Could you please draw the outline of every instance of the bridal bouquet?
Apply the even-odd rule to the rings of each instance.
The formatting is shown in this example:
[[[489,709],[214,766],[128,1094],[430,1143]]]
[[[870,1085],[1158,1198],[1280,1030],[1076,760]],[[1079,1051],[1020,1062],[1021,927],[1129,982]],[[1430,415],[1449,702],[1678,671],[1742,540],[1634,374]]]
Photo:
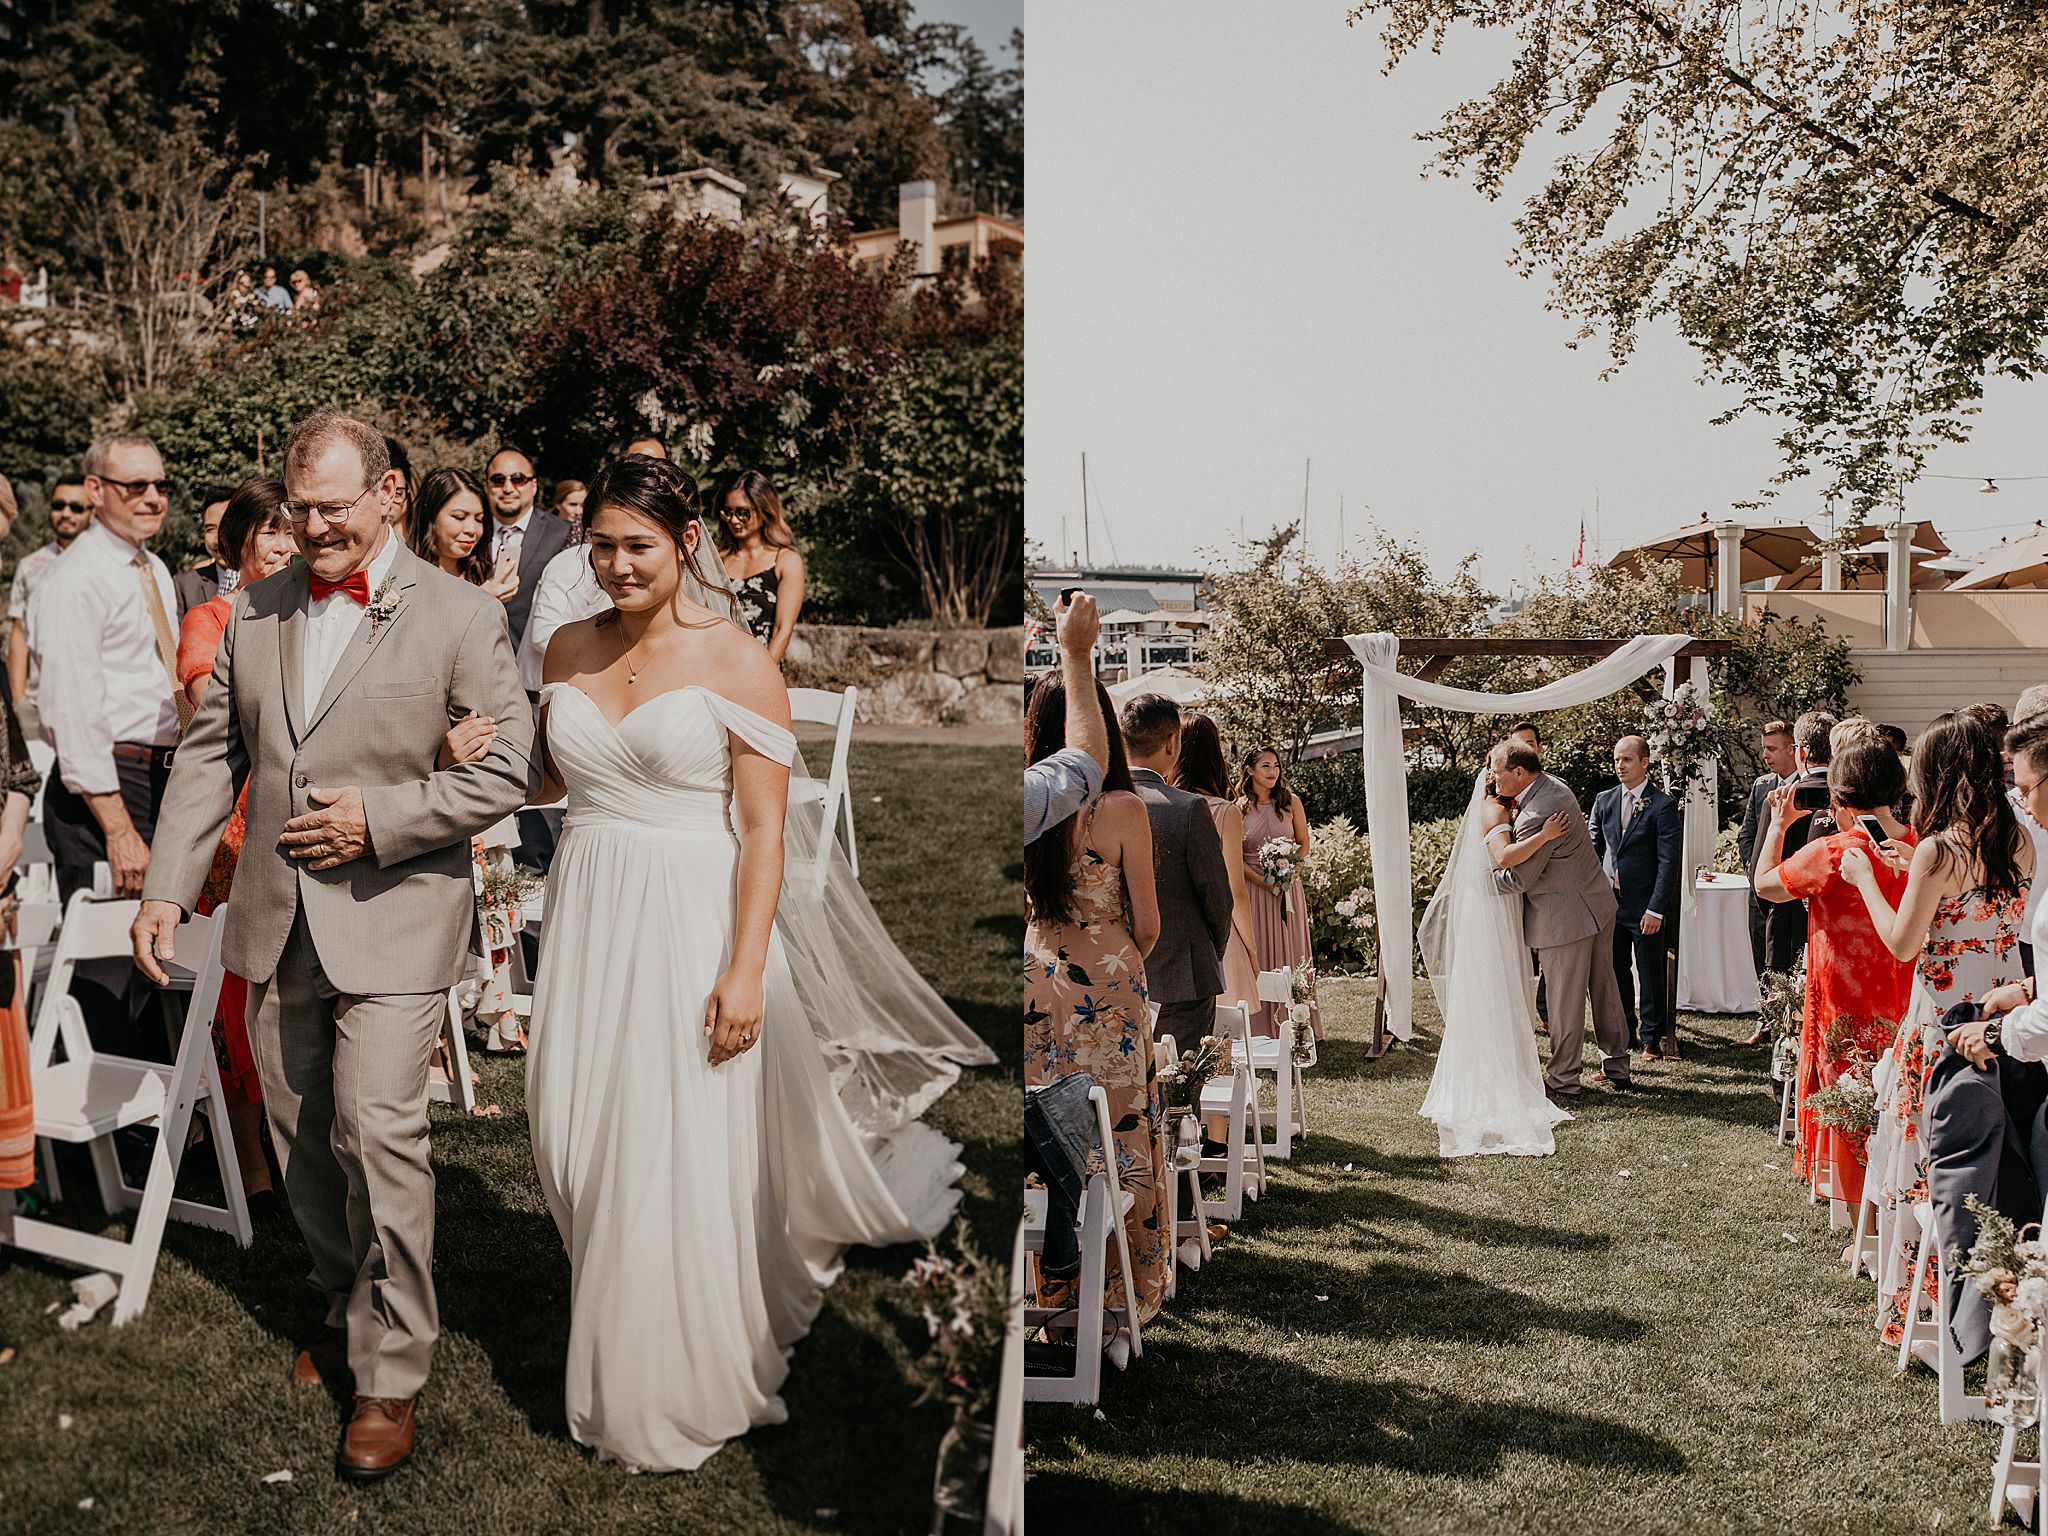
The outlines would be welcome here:
[[[1277,887],[1284,915],[1288,915],[1288,895],[1293,880],[1303,861],[1300,844],[1291,838],[1277,837],[1267,840],[1260,848],[1257,861],[1262,878],[1271,886]]]
[[[1682,800],[1694,783],[1703,777],[1715,748],[1712,718],[1705,697],[1690,682],[1677,688],[1671,697],[1655,699],[1644,706],[1644,736],[1650,747],[1652,759],[1665,767],[1669,793]]]

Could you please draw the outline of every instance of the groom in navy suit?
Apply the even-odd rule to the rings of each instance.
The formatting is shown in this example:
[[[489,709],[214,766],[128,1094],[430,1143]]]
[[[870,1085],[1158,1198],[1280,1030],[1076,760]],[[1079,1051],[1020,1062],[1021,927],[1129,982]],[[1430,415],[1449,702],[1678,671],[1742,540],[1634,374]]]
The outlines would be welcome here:
[[[1675,915],[1682,853],[1682,819],[1678,801],[1648,781],[1649,747],[1641,736],[1625,736],[1615,743],[1613,760],[1619,784],[1596,797],[1590,824],[1593,847],[1616,890],[1618,907],[1612,959],[1626,1015],[1646,1059],[1660,1059],[1659,1036],[1666,1042],[1663,1054],[1676,1056],[1675,1030],[1666,990],[1667,923]]]

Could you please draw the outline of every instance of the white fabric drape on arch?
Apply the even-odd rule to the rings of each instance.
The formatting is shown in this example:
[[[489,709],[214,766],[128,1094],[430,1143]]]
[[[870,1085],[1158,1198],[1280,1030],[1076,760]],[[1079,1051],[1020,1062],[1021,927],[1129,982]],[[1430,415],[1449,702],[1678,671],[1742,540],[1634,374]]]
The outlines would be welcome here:
[[[1397,671],[1399,638],[1387,632],[1344,637],[1364,668],[1363,755],[1382,987],[1390,1032],[1404,1041],[1412,1038],[1414,950],[1411,849],[1407,796],[1407,766],[1400,719],[1401,696],[1436,707],[1476,714],[1531,714],[1589,703],[1612,694],[1668,661],[1696,637],[1686,635],[1640,636],[1589,668],[1532,690],[1514,694],[1491,694],[1425,682]]]

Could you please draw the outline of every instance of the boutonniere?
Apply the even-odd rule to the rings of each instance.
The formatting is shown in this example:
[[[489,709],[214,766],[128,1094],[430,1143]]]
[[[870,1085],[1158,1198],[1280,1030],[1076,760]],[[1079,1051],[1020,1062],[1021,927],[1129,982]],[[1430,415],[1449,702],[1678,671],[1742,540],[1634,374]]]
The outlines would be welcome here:
[[[371,623],[371,636],[375,636],[382,626],[394,617],[399,607],[395,577],[388,575],[366,607],[365,612]]]

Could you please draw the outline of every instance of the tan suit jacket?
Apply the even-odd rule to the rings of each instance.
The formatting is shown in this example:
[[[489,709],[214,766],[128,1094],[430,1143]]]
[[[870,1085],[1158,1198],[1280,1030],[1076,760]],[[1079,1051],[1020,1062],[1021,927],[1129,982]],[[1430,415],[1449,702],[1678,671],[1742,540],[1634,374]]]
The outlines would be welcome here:
[[[254,983],[271,979],[301,908],[323,971],[340,991],[361,996],[439,991],[458,983],[466,967],[474,916],[470,838],[521,807],[535,783],[531,716],[499,602],[474,585],[438,571],[400,546],[388,575],[390,616],[377,624],[366,611],[309,717],[302,696],[309,573],[301,562],[238,592],[203,703],[177,751],[157,822],[143,896],[193,909],[238,793],[247,782],[247,831],[234,879],[222,947],[225,966]],[[330,870],[312,870],[287,855],[279,839],[286,821],[316,809],[308,790],[360,787],[369,831],[369,853]],[[483,758],[438,772],[434,761],[450,723],[471,710],[495,719],[497,736]]]

